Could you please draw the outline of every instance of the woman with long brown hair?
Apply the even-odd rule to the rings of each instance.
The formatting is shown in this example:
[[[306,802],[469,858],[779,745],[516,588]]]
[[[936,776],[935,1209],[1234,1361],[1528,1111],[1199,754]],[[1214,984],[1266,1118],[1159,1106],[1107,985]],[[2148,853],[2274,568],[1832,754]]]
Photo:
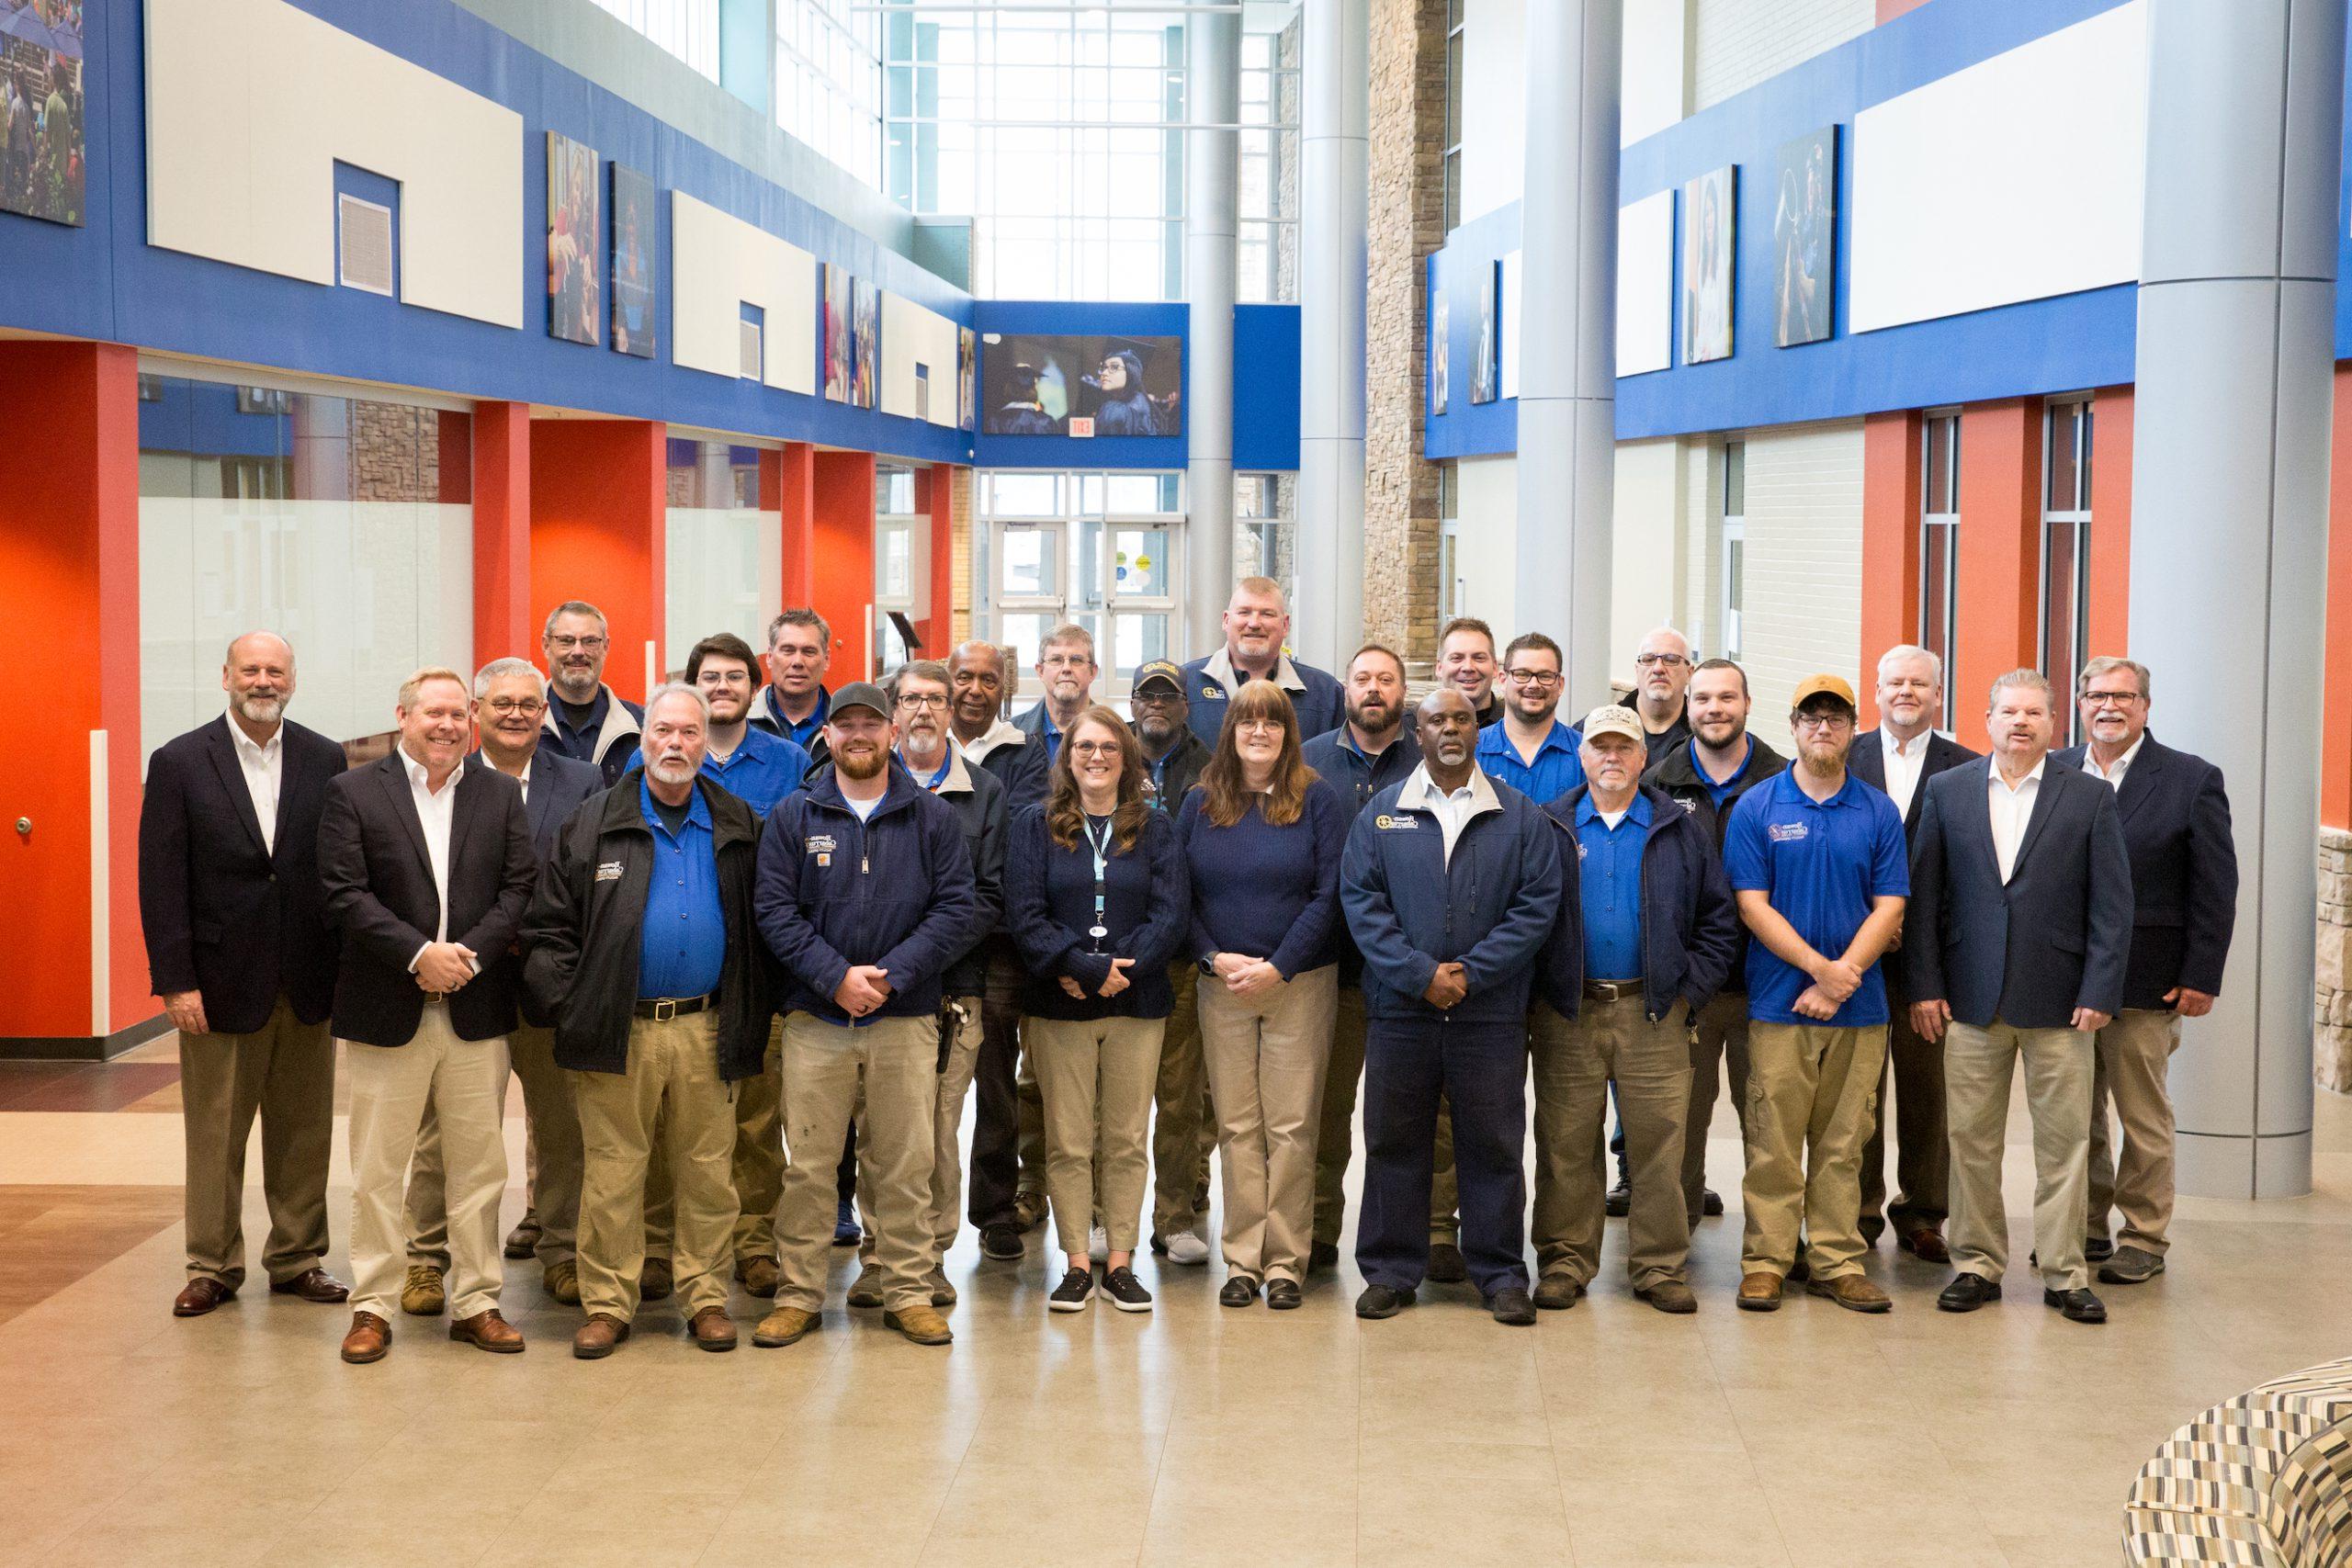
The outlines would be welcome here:
[[[1247,1307],[1262,1284],[1270,1309],[1298,1307],[1313,1233],[1317,1126],[1336,1010],[1340,870],[1350,821],[1348,803],[1303,761],[1298,721],[1288,695],[1269,681],[1248,682],[1229,704],[1215,752],[1183,806],[1176,826],[1192,888],[1191,946],[1204,971],[1197,992],[1200,1025],[1222,1156],[1224,1206],[1222,1247],[1229,1275],[1218,1299],[1227,1306]]]
[[[1045,1109],[1049,1203],[1069,1269],[1048,1300],[1053,1312],[1081,1311],[1094,1291],[1088,1236],[1098,1208],[1110,1247],[1101,1290],[1123,1312],[1149,1312],[1153,1300],[1131,1271],[1148,1174],[1147,1141],[1164,1025],[1173,1004],[1166,968],[1182,947],[1192,908],[1183,864],[1169,818],[1145,803],[1143,761],[1135,735],[1112,709],[1088,706],[1068,728],[1050,771],[1047,799],[1015,815],[1007,845],[1007,917],[1028,973],[1023,994],[1023,1038],[1033,1055]]]

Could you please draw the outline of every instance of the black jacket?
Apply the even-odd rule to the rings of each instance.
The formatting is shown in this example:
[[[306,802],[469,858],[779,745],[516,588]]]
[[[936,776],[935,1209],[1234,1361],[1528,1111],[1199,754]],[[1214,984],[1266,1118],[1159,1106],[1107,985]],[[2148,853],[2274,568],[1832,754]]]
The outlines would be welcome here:
[[[2177,986],[2218,995],[2233,931],[2238,874],[2227,797],[2221,771],[2199,757],[2162,745],[2147,734],[2115,795],[2130,858],[2135,910],[2122,1004],[2129,1009],[2169,1009],[2165,994]],[[2052,754],[2071,765],[2083,767],[2083,747]]]
[[[1903,818],[1907,846],[1916,842],[1930,779],[1950,769],[1976,759],[1981,755],[1933,730],[1928,737],[1920,776]],[[1858,735],[1848,755],[1849,772],[1871,786],[1886,792],[1884,760],[1880,729],[1874,728]],[[1890,987],[1890,1005],[1905,1005],[1909,996],[1903,937],[1881,959],[1882,974]]]
[[[1906,976],[1912,1001],[1945,999],[1955,1021],[1982,1028],[1998,1019],[2016,1028],[2067,1028],[2077,1007],[2112,1014],[2121,1007],[2133,908],[2130,861],[2112,791],[2106,784],[2052,760],[2046,767],[2007,884],[2002,883],[1989,821],[1989,757],[1948,771],[1922,786],[1928,799],[1911,856],[1911,893],[1905,913]]]
[[[1678,998],[1695,1015],[1722,987],[1741,948],[1742,927],[1721,861],[1702,820],[1654,787],[1644,790],[1654,812],[1641,865],[1645,1013],[1654,1021],[1663,1019]],[[1575,818],[1589,789],[1582,785],[1541,807],[1556,830],[1563,874],[1560,915],[1536,967],[1535,992],[1565,1018],[1575,1019],[1585,977],[1580,890],[1581,859]]]
[[[260,1031],[281,994],[306,1024],[326,1020],[332,1008],[338,953],[338,936],[326,919],[318,865],[318,829],[329,784],[346,766],[341,745],[290,720],[282,723],[280,783],[272,848],[266,852],[225,715],[160,747],[151,759],[139,825],[139,903],[153,987],[157,996],[193,989],[200,993],[211,1029],[229,1034]]]
[[[1673,746],[1644,774],[1642,784],[1664,793],[1703,824],[1720,864],[1731,811],[1750,789],[1787,770],[1788,761],[1751,731],[1752,750],[1748,765],[1721,809],[1715,807],[1712,795],[1692,757],[1693,739],[1687,739]],[[1746,962],[1751,937],[1744,922],[1736,922],[1735,943],[1727,974],[1719,989],[1736,994],[1746,994]]]
[[[526,822],[540,869],[545,870],[564,823],[583,802],[606,788],[601,768],[576,760],[542,741],[533,757],[525,802]],[[521,960],[518,952],[506,961],[514,965],[518,976],[517,1001],[523,1022],[543,1028],[552,1027],[553,1016],[537,1005],[526,986],[520,983]],[[486,768],[493,766],[479,750],[468,756],[466,766]]]
[[[1144,789],[1147,801],[1173,819],[1182,810],[1185,795],[1198,781],[1214,751],[1186,727],[1180,726],[1176,740],[1161,766],[1159,783],[1155,785],[1148,755],[1145,765]]]
[[[389,756],[332,780],[320,823],[318,854],[327,915],[344,936],[333,1009],[333,1030],[339,1038],[377,1046],[402,1046],[414,1036],[426,999],[409,966],[440,922],[440,900],[406,770],[405,753],[396,747]],[[519,785],[495,770],[460,765],[449,788],[455,790],[448,856],[447,938],[477,953],[482,971],[447,998],[451,1026],[461,1040],[480,1040],[507,1034],[516,1024],[516,975],[508,959],[537,872]]]
[[[615,787],[583,803],[563,825],[523,922],[524,980],[534,1005],[554,1020],[556,1064],[573,1070],[625,1074],[639,976],[643,919],[653,858],[653,834],[643,819],[642,767],[630,769]],[[763,1068],[771,1010],[767,965],[753,922],[752,896],[760,825],[747,804],[707,779],[696,778],[710,814],[726,950],[718,993],[718,1058],[722,1077],[733,1082]]]

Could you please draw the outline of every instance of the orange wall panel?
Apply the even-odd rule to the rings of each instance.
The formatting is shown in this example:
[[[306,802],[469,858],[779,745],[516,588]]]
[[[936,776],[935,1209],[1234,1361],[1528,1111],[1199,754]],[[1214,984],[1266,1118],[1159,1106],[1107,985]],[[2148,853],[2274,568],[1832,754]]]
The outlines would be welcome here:
[[[487,401],[475,404],[472,419],[472,481],[474,591],[474,658],[477,668],[503,656],[537,658],[544,608],[535,617],[532,604],[530,481],[531,422],[527,404]]]
[[[2127,655],[2128,637],[2133,412],[2134,401],[2132,387],[2101,389],[2093,399],[2092,517],[2086,636],[2084,643],[2092,657]],[[2071,694],[2061,694],[2061,701],[2071,701]]]
[[[954,569],[953,498],[956,468],[943,464],[918,474],[919,506],[927,512],[929,525],[929,567],[926,614],[918,623],[923,657],[944,660],[951,641],[955,603]]]
[[[1861,609],[1857,664],[1863,725],[1877,723],[1874,691],[1876,660],[1888,648],[1917,640],[1919,525],[1921,504],[1922,422],[1916,411],[1871,415],[1864,424],[1864,455]]]
[[[812,455],[808,601],[831,626],[833,649],[827,683],[835,688],[847,682],[875,678],[873,629],[876,458],[870,452],[818,451]]]
[[[1954,684],[1956,726],[1960,739],[1981,750],[1982,722],[1991,682],[2001,673],[2034,663],[2037,649],[2041,411],[2039,399],[2013,399],[1968,407],[1962,414]]]
[[[529,433],[529,570],[532,644],[548,609],[572,598],[595,604],[607,618],[611,638],[605,680],[623,697],[642,702],[646,689],[646,646],[662,638],[665,621],[665,525],[666,426],[658,422],[545,419],[533,422]],[[662,649],[664,667],[685,651]]]

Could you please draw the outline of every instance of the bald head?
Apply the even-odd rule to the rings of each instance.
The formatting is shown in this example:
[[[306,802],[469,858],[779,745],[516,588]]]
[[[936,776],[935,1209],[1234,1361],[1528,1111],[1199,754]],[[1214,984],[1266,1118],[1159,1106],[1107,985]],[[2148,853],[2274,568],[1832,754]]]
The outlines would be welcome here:
[[[232,717],[252,739],[264,744],[276,733],[295,687],[294,654],[288,643],[275,633],[258,630],[241,635],[228,645],[221,679]]]
[[[1416,731],[1422,755],[1432,780],[1451,788],[1459,787],[1470,770],[1478,733],[1476,711],[1460,689],[1445,685],[1426,695],[1416,708]]]
[[[1638,705],[1646,719],[1668,720],[1679,709],[1693,669],[1692,649],[1689,640],[1674,627],[1661,625],[1646,632],[1637,646],[1635,681]],[[1653,730],[1665,727],[1661,724],[1652,723]]]

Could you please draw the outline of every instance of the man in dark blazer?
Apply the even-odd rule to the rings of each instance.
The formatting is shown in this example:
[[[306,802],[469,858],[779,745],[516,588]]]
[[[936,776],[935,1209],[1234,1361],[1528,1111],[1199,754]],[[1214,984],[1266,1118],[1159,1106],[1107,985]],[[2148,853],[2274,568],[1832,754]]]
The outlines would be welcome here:
[[[2198,757],[2164,746],[2146,733],[2152,694],[2147,669],[2130,660],[2105,658],[2089,660],[2076,684],[2077,703],[2089,743],[2057,755],[2113,789],[2131,860],[2135,912],[2120,1013],[2097,1035],[2089,1158],[2088,1253],[2112,1252],[2098,1271],[2102,1282],[2141,1283],[2164,1271],[2174,1192],[2175,1123],[2167,1080],[2168,1062],[2179,1041],[2181,1019],[2205,1016],[2220,991],[2233,927],[2238,878],[2228,803],[2220,769]],[[2110,1093],[2122,1128],[2120,1157],[2110,1156],[2108,1103]],[[2122,1213],[2122,1234],[2110,1242],[2110,1210]]]
[[[402,685],[396,712],[400,740],[390,756],[334,780],[321,818],[318,852],[327,915],[344,936],[332,1018],[334,1033],[347,1043],[353,1204],[354,1321],[341,1349],[346,1362],[372,1362],[384,1357],[406,1250],[401,1212],[405,1179],[429,1099],[438,1115],[446,1162],[453,1314],[450,1337],[491,1351],[521,1351],[523,1337],[501,1317],[498,1211],[507,1175],[502,1128],[508,1064],[507,1037],[515,1025],[516,967],[507,962],[537,871],[520,787],[493,768],[464,767],[471,705],[462,676],[436,666],[418,671]]]
[[[202,1315],[233,1296],[245,1276],[242,1226],[244,1156],[256,1112],[263,1122],[265,1190],[272,1223],[263,1258],[274,1292],[333,1304],[348,1294],[321,1266],[330,1241],[325,1202],[332,1132],[334,1051],[327,1030],[337,945],[324,917],[316,855],[317,829],[329,782],[345,767],[339,744],[283,717],[296,687],[294,651],[274,633],[251,632],[230,643],[221,677],[229,712],[159,748],[150,763],[139,833],[140,908],[153,985],[179,1033],[186,1161],[187,1284],[173,1304],[176,1316]]]
[[[1920,1037],[1911,1026],[1901,944],[1883,956],[1881,966],[1889,990],[1890,1025],[1887,1073],[1882,1077],[1876,1122],[1863,1154],[1861,1233],[1872,1247],[1890,1222],[1901,1248],[1932,1263],[1950,1261],[1941,1228],[1949,1213],[1949,1159],[1941,1047]],[[1916,842],[1928,780],[1979,755],[1933,728],[1944,707],[1943,672],[1939,656],[1922,647],[1903,645],[1888,649],[1878,660],[1875,686],[1881,726],[1858,737],[1848,763],[1854,776],[1889,795],[1902,816],[1907,838]],[[1885,1154],[1889,1075],[1894,1089],[1897,1194],[1892,1204],[1886,1202]]]
[[[582,1168],[581,1132],[570,1082],[553,1058],[553,1031],[545,1016],[518,987],[522,1021],[508,1037],[510,1066],[521,1083],[529,1131],[526,1213],[504,1245],[508,1258],[538,1258],[547,1293],[568,1305],[579,1302],[576,1239]],[[558,833],[578,807],[605,787],[601,770],[542,743],[547,686],[537,668],[522,658],[504,658],[485,665],[473,678],[473,716],[480,745],[465,761],[469,768],[492,768],[515,780],[523,794],[526,823],[541,866],[551,857]],[[410,1315],[436,1316],[446,1308],[445,1277],[449,1266],[445,1185],[438,1120],[429,1101],[409,1177],[405,1213],[408,1266],[401,1294],[401,1310]],[[519,971],[520,957],[509,955],[500,962]]]
[[[2083,1255],[2094,1036],[2121,1007],[2133,916],[2131,865],[2112,790],[2046,756],[2054,722],[2048,682],[2039,672],[2021,669],[2000,677],[1992,688],[1987,725],[1994,755],[1930,780],[1912,855],[1913,895],[1905,945],[1914,1026],[1928,1042],[1944,1038],[1952,1205],[1950,1247],[1957,1275],[1938,1300],[1944,1311],[1969,1312],[1999,1296],[2008,1245],[2001,1172],[2010,1082],[2022,1055],[2033,1129],[2036,1183],[2033,1232],[2045,1303],[2075,1322],[2105,1322]]]

